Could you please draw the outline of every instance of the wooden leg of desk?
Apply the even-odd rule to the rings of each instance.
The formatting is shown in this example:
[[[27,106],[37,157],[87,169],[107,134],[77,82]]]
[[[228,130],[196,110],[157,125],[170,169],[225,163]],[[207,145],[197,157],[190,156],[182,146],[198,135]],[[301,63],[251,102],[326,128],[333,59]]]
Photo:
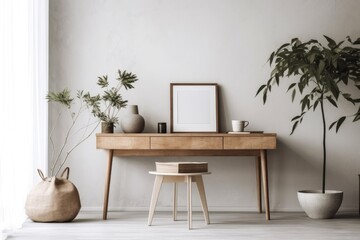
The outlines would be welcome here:
[[[111,174],[113,158],[113,150],[108,150],[108,154],[107,169],[105,185],[104,197],[103,214],[103,220],[105,220],[107,219],[108,203],[110,187]]]
[[[261,157],[256,157],[256,177],[257,191],[258,209],[259,213],[262,213],[262,203],[261,186]]]
[[[261,157],[261,161],[262,177],[263,183],[264,197],[265,203],[266,219],[269,220],[270,220],[270,215],[269,200],[268,181],[267,161],[267,157],[266,150],[262,150],[260,151]]]

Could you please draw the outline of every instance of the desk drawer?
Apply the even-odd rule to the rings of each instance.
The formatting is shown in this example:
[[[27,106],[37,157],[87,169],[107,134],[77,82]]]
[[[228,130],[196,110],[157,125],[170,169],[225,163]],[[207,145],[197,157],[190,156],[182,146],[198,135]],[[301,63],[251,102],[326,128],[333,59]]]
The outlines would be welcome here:
[[[263,136],[259,137],[245,136],[236,136],[226,137],[225,135],[224,140],[224,149],[229,149],[227,150],[234,149],[275,149],[276,147],[276,137],[274,136]]]
[[[130,137],[126,136],[122,137],[116,136],[112,137],[106,136],[108,137],[97,137],[97,148],[104,149],[150,149],[150,137]]]
[[[186,137],[182,137],[178,136],[180,137],[151,137],[151,149],[184,149],[191,150],[189,149],[197,150],[214,149],[218,149],[216,150],[222,149],[222,137],[190,137],[192,136]]]

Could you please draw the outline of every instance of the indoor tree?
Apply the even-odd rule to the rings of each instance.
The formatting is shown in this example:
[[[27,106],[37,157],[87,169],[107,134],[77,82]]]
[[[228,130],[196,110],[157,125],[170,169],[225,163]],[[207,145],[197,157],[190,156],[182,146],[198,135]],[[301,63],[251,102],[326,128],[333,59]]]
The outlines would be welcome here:
[[[291,92],[291,98],[293,103],[297,94],[301,96],[300,101],[301,113],[290,120],[293,123],[291,135],[302,121],[305,115],[310,109],[314,110],[319,109],[322,117],[323,135],[323,144],[322,193],[325,193],[326,159],[326,137],[327,127],[325,109],[325,104],[327,103],[334,108],[338,108],[338,103],[343,99],[356,107],[355,113],[347,116],[343,116],[330,124],[329,130],[334,127],[337,132],[346,119],[349,118],[354,122],[360,121],[360,49],[354,46],[360,44],[360,38],[353,42],[349,36],[345,40],[338,43],[326,36],[324,36],[327,42],[327,46],[322,45],[318,40],[311,40],[303,43],[297,38],[292,39],[290,43],[283,44],[280,48],[270,54],[269,60],[270,66],[273,67],[270,77],[266,84],[260,86],[256,94],[257,95],[262,92],[263,102],[265,104],[269,93],[274,85],[279,86],[280,82],[284,77],[288,77],[288,87],[287,92]],[[297,76],[298,78],[290,77]]]
[[[101,87],[103,93],[95,95],[91,95],[91,93],[79,89],[74,97],[71,92],[66,88],[61,91],[49,91],[46,97],[49,103],[57,107],[57,116],[54,120],[49,135],[49,141],[51,153],[50,160],[51,161],[50,176],[57,176],[73,151],[93,134],[102,120],[107,124],[113,124],[118,123],[118,114],[121,108],[126,107],[128,101],[123,99],[120,93],[121,88],[124,87],[126,90],[134,88],[133,84],[138,80],[136,75],[130,72],[118,70],[118,77],[116,83],[113,87],[109,82],[107,76],[98,77],[97,85]],[[57,138],[60,143],[58,147],[54,140],[54,134],[60,123],[66,121],[71,122],[63,128],[64,138]],[[86,118],[87,122],[81,122],[82,118]]]
[[[87,101],[88,93],[78,90],[76,96],[72,96],[71,91],[65,88],[63,91],[50,91],[46,97],[49,103],[57,104],[57,116],[52,125],[49,135],[49,139],[51,154],[50,158],[51,165],[50,172],[50,176],[57,176],[63,167],[71,153],[81,144],[92,135],[97,128],[100,122],[98,119],[94,121],[90,112],[92,107]],[[60,144],[58,150],[54,141],[54,134],[60,123],[69,120],[70,124],[61,128],[64,134],[64,138],[59,138]],[[81,119],[88,114],[88,120],[82,123]]]

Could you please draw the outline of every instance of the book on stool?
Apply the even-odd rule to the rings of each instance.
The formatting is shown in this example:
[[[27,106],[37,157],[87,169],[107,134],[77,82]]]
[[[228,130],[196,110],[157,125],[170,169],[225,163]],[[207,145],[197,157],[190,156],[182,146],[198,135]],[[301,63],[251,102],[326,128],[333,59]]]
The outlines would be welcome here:
[[[206,162],[156,162],[156,171],[160,173],[191,173],[208,172],[208,163]]]

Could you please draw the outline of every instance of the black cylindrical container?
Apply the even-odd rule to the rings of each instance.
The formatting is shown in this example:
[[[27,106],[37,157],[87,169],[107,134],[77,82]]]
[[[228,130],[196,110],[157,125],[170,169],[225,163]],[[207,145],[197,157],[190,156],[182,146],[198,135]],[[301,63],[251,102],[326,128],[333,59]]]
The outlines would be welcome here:
[[[159,122],[158,125],[158,133],[166,133],[167,131],[166,123],[164,122]]]

